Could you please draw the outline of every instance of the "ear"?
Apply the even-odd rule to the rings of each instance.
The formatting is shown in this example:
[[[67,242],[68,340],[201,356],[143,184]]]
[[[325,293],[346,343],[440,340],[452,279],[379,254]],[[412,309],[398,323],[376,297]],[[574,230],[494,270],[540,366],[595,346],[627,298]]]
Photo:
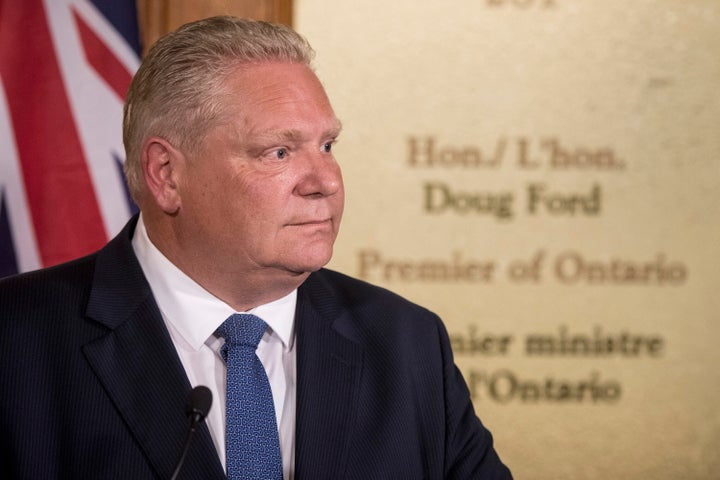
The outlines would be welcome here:
[[[142,152],[142,166],[144,178],[150,194],[154,199],[157,206],[166,213],[171,215],[177,213],[181,205],[181,200],[178,188],[178,178],[184,164],[184,155],[166,140],[159,137],[149,137],[144,144]]]

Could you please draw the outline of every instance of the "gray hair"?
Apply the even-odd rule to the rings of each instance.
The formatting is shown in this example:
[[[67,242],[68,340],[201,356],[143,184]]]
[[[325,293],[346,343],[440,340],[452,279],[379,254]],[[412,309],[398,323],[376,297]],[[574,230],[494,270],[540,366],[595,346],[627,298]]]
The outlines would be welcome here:
[[[298,63],[310,66],[314,53],[307,40],[287,26],[226,16],[217,16],[189,23],[160,38],[151,48],[131,82],[124,109],[123,128],[123,140],[126,152],[125,172],[130,191],[137,202],[143,189],[141,158],[142,143],[150,136],[158,136],[189,152],[196,152],[205,133],[213,127],[222,113],[222,85],[226,78],[242,64],[274,61]]]

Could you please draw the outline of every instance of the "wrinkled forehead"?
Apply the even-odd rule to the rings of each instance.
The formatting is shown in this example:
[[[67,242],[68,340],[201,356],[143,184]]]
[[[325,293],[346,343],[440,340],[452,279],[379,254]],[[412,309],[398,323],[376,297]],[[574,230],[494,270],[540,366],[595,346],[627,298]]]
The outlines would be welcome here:
[[[226,77],[223,83],[220,103],[227,116],[226,121],[235,123],[258,134],[267,133],[287,137],[300,137],[307,134],[337,136],[341,129],[341,123],[336,116],[323,86],[313,71],[305,65],[296,63],[268,63],[242,65]]]

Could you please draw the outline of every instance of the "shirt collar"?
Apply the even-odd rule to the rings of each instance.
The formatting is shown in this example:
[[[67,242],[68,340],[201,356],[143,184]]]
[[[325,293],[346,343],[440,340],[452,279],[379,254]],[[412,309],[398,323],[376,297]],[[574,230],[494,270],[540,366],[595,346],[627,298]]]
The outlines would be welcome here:
[[[134,250],[165,321],[171,324],[192,349],[199,350],[229,316],[236,312],[227,304],[210,293],[179,269],[162,254],[149,239],[141,214],[132,241]],[[263,319],[282,342],[284,349],[288,350],[293,348],[293,335],[297,290],[293,290],[290,294],[272,302],[256,307],[245,313],[251,313]]]

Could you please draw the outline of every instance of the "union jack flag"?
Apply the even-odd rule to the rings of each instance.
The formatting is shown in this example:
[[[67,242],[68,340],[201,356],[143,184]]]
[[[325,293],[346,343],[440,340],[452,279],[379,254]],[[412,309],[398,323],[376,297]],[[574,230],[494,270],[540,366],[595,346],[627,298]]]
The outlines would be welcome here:
[[[122,143],[122,106],[132,75],[139,65],[140,50],[135,0],[0,0],[0,276],[53,265],[94,251],[120,230],[135,209],[129,197],[122,173],[124,154]]]

